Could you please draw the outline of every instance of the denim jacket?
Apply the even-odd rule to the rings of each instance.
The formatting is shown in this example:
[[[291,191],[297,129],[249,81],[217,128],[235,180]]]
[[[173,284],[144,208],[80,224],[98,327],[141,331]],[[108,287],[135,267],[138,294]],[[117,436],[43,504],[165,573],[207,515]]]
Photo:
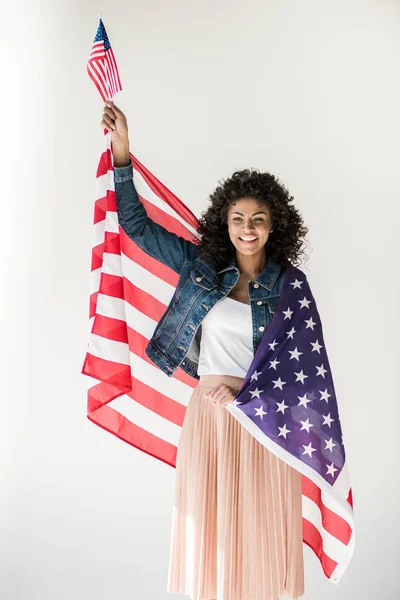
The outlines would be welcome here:
[[[119,224],[128,236],[146,253],[171,268],[179,274],[179,280],[172,298],[165,312],[156,327],[145,349],[148,358],[170,377],[179,366],[189,375],[199,379],[197,372],[199,357],[202,321],[211,308],[231,291],[238,281],[240,273],[235,259],[228,265],[218,270],[197,256],[197,245],[167,230],[149,218],[134,186],[132,164],[125,167],[114,168],[114,180]],[[248,286],[253,326],[253,349],[255,353],[273,315],[279,299],[286,268],[269,257],[265,267],[255,281],[250,281]]]

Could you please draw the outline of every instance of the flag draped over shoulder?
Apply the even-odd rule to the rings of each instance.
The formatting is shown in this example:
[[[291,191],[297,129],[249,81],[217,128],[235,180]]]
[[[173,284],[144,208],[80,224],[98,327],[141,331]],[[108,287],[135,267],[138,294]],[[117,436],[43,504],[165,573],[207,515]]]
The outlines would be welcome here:
[[[287,271],[276,311],[264,335],[237,396],[226,408],[260,443],[302,473],[303,517],[303,540],[314,550],[329,581],[338,583],[352,556],[354,545],[354,527],[351,490],[333,382],[325,347],[319,315],[307,279],[300,269],[291,266]],[[82,371],[88,378],[87,415],[91,421],[129,444],[174,467],[181,429],[188,401],[197,381],[178,368],[170,378],[146,357],[145,348],[175,291],[179,276],[176,272],[143,252],[124,232],[118,224],[113,173],[111,133],[104,130],[105,147],[97,167],[90,284],[89,321],[89,340]],[[135,187],[149,217],[170,231],[196,244],[198,220],[190,210],[131,154]],[[103,81],[105,88],[99,87],[98,75],[88,68],[88,72],[104,100],[113,97],[116,88],[106,76]]]
[[[226,409],[266,448],[303,474],[302,492],[303,496],[303,539],[317,554],[325,574],[333,583],[338,583],[353,554],[354,548],[354,519],[351,487],[333,379],[325,346],[321,320],[306,275],[291,264],[286,273],[276,311],[262,339],[235,400]]]

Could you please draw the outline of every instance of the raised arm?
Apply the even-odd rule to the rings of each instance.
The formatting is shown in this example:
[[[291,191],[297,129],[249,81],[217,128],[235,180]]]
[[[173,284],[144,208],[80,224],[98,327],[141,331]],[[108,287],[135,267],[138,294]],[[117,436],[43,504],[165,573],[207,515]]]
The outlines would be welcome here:
[[[133,178],[133,170],[129,153],[129,141],[127,124],[125,116],[115,105],[111,100],[105,104],[103,119],[100,124],[112,132],[112,146],[114,166],[114,179],[119,223],[127,235],[134,240],[143,251],[179,273],[185,261],[194,260],[197,253],[197,245],[169,231],[149,218],[135,188]]]

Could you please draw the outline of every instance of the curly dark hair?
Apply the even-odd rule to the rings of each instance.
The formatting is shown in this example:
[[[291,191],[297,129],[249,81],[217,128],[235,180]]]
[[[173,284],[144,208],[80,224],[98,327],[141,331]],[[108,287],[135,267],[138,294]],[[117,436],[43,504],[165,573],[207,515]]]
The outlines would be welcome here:
[[[272,231],[265,246],[266,252],[280,264],[284,266],[289,261],[296,266],[300,263],[300,258],[304,253],[303,248],[305,244],[303,240],[308,230],[298,209],[292,204],[293,198],[278,178],[267,172],[262,173],[257,169],[246,169],[234,172],[232,176],[221,183],[210,196],[211,205],[200,215],[198,231],[202,236],[198,246],[198,257],[210,263],[217,269],[226,266],[235,255],[235,248],[230,239],[227,222],[227,213],[229,206],[242,197],[254,197],[259,204],[266,205],[271,213]]]

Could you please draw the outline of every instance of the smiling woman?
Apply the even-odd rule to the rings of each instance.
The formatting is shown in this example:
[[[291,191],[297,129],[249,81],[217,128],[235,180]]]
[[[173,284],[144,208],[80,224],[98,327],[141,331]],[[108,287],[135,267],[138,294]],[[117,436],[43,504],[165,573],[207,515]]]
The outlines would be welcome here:
[[[267,242],[266,252],[283,266],[288,260],[293,264],[298,264],[305,245],[303,240],[308,230],[299,211],[293,204],[294,199],[282,183],[272,174],[254,169],[246,169],[234,172],[231,177],[222,182],[210,196],[210,206],[201,214],[199,231],[202,235],[199,247],[199,257],[210,262],[217,268],[235,257],[240,265],[241,254],[252,259],[241,263],[260,273],[262,269],[265,252],[263,248]]]
[[[126,234],[140,246],[141,250],[180,274],[176,291],[145,349],[147,357],[171,377],[178,367],[200,380],[188,400],[177,449],[175,494],[167,591],[187,594],[193,599],[239,600],[250,599],[276,600],[285,592],[295,600],[304,593],[302,541],[302,504],[301,473],[272,453],[244,428],[227,409],[238,393],[271,319],[283,286],[289,262],[298,260],[306,228],[287,191],[273,175],[252,170],[238,171],[210,195],[211,205],[201,218],[198,229],[200,243],[194,243],[171,232],[149,218],[135,189],[129,151],[126,119],[114,104],[106,109],[102,126],[114,127],[113,151],[118,219]]]

